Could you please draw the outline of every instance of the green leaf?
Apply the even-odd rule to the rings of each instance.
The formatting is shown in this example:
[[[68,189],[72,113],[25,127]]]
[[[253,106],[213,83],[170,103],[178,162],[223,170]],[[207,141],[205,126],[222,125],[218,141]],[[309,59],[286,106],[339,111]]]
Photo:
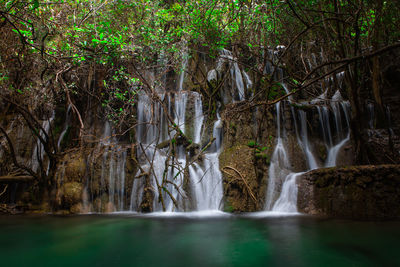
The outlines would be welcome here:
[[[33,0],[32,3],[33,7],[32,5],[32,10],[34,10],[38,8],[39,6],[39,0]]]

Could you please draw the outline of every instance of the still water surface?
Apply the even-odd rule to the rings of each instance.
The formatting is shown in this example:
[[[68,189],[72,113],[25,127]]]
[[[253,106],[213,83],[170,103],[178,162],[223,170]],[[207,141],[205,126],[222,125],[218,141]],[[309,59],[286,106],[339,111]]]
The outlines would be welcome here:
[[[128,214],[115,214],[111,215],[88,215],[68,217],[47,216],[33,217],[22,216],[0,217],[0,266],[183,266],[400,266],[400,222],[361,222],[324,219],[302,216],[293,216],[255,217],[218,215],[212,216],[143,216]]]

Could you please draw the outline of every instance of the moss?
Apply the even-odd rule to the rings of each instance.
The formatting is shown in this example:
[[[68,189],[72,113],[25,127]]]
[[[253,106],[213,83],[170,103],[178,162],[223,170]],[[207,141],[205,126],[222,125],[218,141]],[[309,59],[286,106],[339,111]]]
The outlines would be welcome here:
[[[247,145],[252,148],[256,147],[257,145],[257,143],[253,140],[252,140],[248,142]]]
[[[255,157],[259,159],[268,159],[269,161],[269,157],[268,154],[259,152],[257,153],[255,153]]]
[[[400,211],[399,204],[400,188],[396,182],[388,178],[388,173],[394,175],[394,177],[399,176],[399,166],[394,164],[389,171],[385,166],[356,166],[341,168],[336,167],[311,171],[303,176],[305,183],[300,182],[299,189],[299,193],[300,207],[310,207],[305,212],[312,214],[317,214],[345,218],[365,219],[388,218],[392,218],[399,217]]]
[[[65,166],[65,170],[64,179],[67,181],[75,181],[79,182],[82,181],[85,175],[86,165],[84,158],[80,154],[76,153],[77,154],[71,153],[73,154],[67,154],[65,157],[65,161],[66,165]]]
[[[297,109],[299,109],[305,111],[312,110],[313,106],[311,105],[302,104],[294,103],[290,103],[290,105]]]
[[[226,212],[230,213],[234,212],[234,208],[231,203],[227,200],[226,200],[224,204],[224,212]]]
[[[254,167],[255,166],[254,149],[250,148],[246,145],[238,144],[234,146],[223,150],[220,155],[220,167],[223,171],[224,181],[223,188],[224,186],[224,196],[226,200],[225,209],[230,212],[236,212],[253,211],[257,210],[257,206],[252,198],[250,197],[249,192],[242,180],[241,177],[246,180],[249,187],[254,195],[257,197],[260,186]],[[240,176],[234,171],[230,169],[225,169],[226,166],[232,167],[240,173]]]
[[[80,203],[82,199],[83,186],[81,183],[75,182],[70,182],[63,185],[63,199],[64,207],[68,208],[73,206],[74,205]]]

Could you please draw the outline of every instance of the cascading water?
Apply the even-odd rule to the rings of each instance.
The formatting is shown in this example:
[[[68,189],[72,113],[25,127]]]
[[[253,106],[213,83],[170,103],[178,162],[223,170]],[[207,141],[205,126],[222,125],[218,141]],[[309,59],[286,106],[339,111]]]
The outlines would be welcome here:
[[[31,167],[34,172],[36,172],[40,166],[40,162],[42,162],[44,158],[45,153],[44,149],[44,145],[40,140],[38,137],[35,145],[33,149],[31,161]],[[49,133],[51,124],[54,119],[55,115],[55,112],[53,111],[51,116],[48,120],[44,120],[42,124],[42,129],[45,131],[40,131],[40,137],[44,139],[46,134],[47,136]],[[46,174],[48,174],[49,170],[50,162],[48,162],[48,165],[46,169]]]
[[[350,120],[349,113],[350,105],[348,101],[343,101],[339,91],[337,91],[333,97],[331,103],[332,111],[334,116],[336,129],[336,141],[337,139],[336,145],[331,145],[328,149],[328,155],[327,159],[325,163],[325,167],[332,167],[336,166],[337,157],[339,152],[344,145],[349,141],[350,137]],[[346,127],[344,131],[342,125],[342,112],[344,112]],[[331,128],[326,128],[325,131],[329,133],[332,137]],[[322,128],[325,125],[321,125]],[[342,134],[345,133],[345,135]]]
[[[217,112],[218,120],[214,123],[213,128],[214,147],[211,152],[204,155],[203,164],[193,163],[189,168],[190,177],[192,185],[192,191],[196,200],[196,210],[219,210],[223,194],[222,185],[222,175],[219,168],[219,160],[218,158],[221,147],[222,131],[222,122]],[[195,127],[203,127],[200,124]]]
[[[126,191],[126,174],[127,148],[119,143],[115,135],[110,122],[106,121],[104,124],[103,133],[98,145],[91,155],[88,155],[87,162],[93,164],[97,155],[101,155],[99,162],[100,172],[100,181],[97,181],[97,178],[87,175],[82,197],[83,201],[83,211],[88,212],[100,212],[105,211],[107,212],[122,211],[126,210],[127,206],[126,202],[127,198]],[[95,201],[94,193],[99,198]],[[88,170],[90,172],[95,170]]]
[[[140,95],[138,106],[138,122],[137,133],[138,149],[137,154],[139,158],[142,170],[150,174],[151,185],[154,195],[152,211],[184,211],[192,207],[196,210],[214,210],[219,209],[222,196],[222,176],[219,170],[218,155],[221,146],[222,130],[222,123],[218,114],[218,119],[214,124],[213,130],[214,144],[202,157],[200,161],[191,162],[192,158],[188,154],[184,145],[177,143],[175,156],[171,157],[167,148],[157,148],[158,144],[167,141],[176,140],[178,135],[176,130],[163,126],[168,124],[167,117],[160,103],[153,102],[145,95]],[[177,91],[179,92],[163,95],[164,103],[168,103],[169,116],[173,118],[173,122],[186,137],[191,139],[196,145],[200,145],[204,119],[201,95],[195,92]],[[130,210],[139,212],[144,190],[144,180],[134,179],[132,189]],[[192,124],[185,120],[188,110],[188,102],[194,105]],[[189,179],[191,187],[190,193],[184,190],[185,179]],[[189,177],[184,177],[186,167],[188,171]],[[144,175],[140,170],[135,176]],[[194,203],[190,203],[189,194]],[[163,187],[163,192],[157,189]],[[192,131],[186,131],[191,127]]]
[[[238,98],[233,98],[242,101],[245,99],[245,95],[243,78],[242,73],[240,69],[236,59],[233,56],[232,52],[228,50],[224,49],[222,49],[221,53],[220,58],[217,64],[217,70],[221,72],[222,66],[222,64],[227,61],[229,66],[229,70],[231,75],[231,79],[233,83],[234,83],[237,90],[237,92]],[[216,74],[215,72],[210,72],[209,75],[208,80],[212,80]],[[249,85],[249,83],[247,83],[247,87],[251,87],[251,80]],[[245,78],[249,78],[247,77],[245,76]]]
[[[203,111],[203,107],[201,97],[202,96],[198,95],[195,98],[195,117],[193,121],[194,125],[193,124],[194,130],[194,136],[193,140],[195,144],[200,144],[201,140],[201,135],[204,118]]]
[[[220,210],[223,196],[222,177],[219,167],[219,156],[222,144],[222,122],[218,109],[216,113],[217,120],[209,123],[204,115],[201,94],[184,90],[185,71],[183,70],[177,80],[177,91],[159,93],[160,103],[142,92],[138,95],[137,110],[136,143],[134,148],[139,166],[129,185],[126,185],[127,148],[119,144],[109,123],[105,122],[103,137],[98,148],[102,151],[101,184],[107,196],[102,205],[106,211],[187,211]],[[315,138],[315,129],[311,129],[308,121],[310,114],[301,108],[295,109],[293,97],[289,96],[287,102],[276,103],[277,126],[276,145],[270,162],[268,186],[265,205],[266,210],[281,212],[297,212],[297,190],[296,179],[304,172],[295,172],[287,146],[289,138],[283,116],[285,109],[291,111],[297,143],[304,156],[307,167],[303,171],[324,167],[335,166],[339,152],[348,141],[350,136],[349,127],[349,103],[343,100],[338,90],[330,100],[325,92],[312,101],[300,104],[311,105],[318,115],[321,136],[327,152],[325,161],[315,155],[315,148],[311,138]],[[218,66],[207,74],[208,80],[217,80],[225,62],[228,67],[227,73],[232,83],[231,100],[245,100],[245,89],[250,90],[252,82],[248,74],[240,69],[231,52],[223,50],[218,61]],[[283,71],[279,67],[274,71],[275,79],[283,81]],[[64,130],[60,136],[58,144],[59,145],[68,126],[68,112]],[[285,92],[289,93],[288,87],[282,82]],[[181,67],[185,69],[188,63],[184,60]],[[213,143],[208,145],[212,137]],[[274,65],[269,68],[274,70]],[[211,129],[207,129],[208,124]]]
[[[187,94],[186,92],[182,92],[176,95],[175,96],[175,118],[174,122],[179,128],[184,134],[185,132],[185,122],[186,110],[187,98]]]
[[[290,213],[297,212],[297,188],[296,181],[297,177],[304,173],[302,172],[298,173],[290,173],[290,174],[286,176],[284,183],[282,187],[281,195],[280,196],[275,203],[271,211],[288,212]]]
[[[137,155],[140,166],[132,185],[130,204],[130,211],[140,211],[145,193],[145,188],[150,186],[153,196],[152,211],[219,210],[221,205],[222,193],[222,177],[219,167],[218,157],[222,142],[222,121],[217,113],[217,120],[213,126],[213,133],[214,143],[204,152],[202,146],[202,135],[205,125],[201,95],[196,92],[184,91],[185,69],[188,63],[187,58],[187,47],[184,43],[182,67],[177,84],[177,91],[159,95],[163,103],[154,102],[145,94],[139,94],[137,109],[138,125],[136,129]],[[233,61],[232,53],[223,49],[217,69],[221,68],[223,63],[228,61],[232,82],[236,88],[239,101],[244,99],[244,84],[242,74],[237,63]],[[218,79],[218,72],[214,70],[208,73],[209,79]],[[193,151],[186,148],[187,144],[181,142],[190,142],[194,144],[189,147],[198,147]],[[246,76],[247,87],[251,86],[251,80]],[[177,150],[171,152],[171,143]],[[183,186],[189,182],[190,188]],[[167,142],[170,145],[158,146]],[[140,177],[147,176],[147,180]]]
[[[182,65],[181,72],[179,78],[179,82],[178,87],[179,91],[182,91],[183,89],[183,84],[185,76],[185,73],[188,62],[188,51],[187,42],[185,41],[183,42],[182,57]]]
[[[330,100],[326,100],[326,92],[310,102],[317,110],[322,135],[322,139],[327,149],[327,157],[323,166],[319,165],[313,152],[312,145],[309,141],[308,132],[307,113],[300,109],[296,112],[292,106],[291,108],[297,139],[297,144],[301,147],[305,157],[308,168],[303,171],[306,171],[322,167],[332,167],[336,165],[338,155],[344,145],[348,142],[350,137],[349,116],[350,104],[343,100],[338,90]],[[277,142],[271,160],[269,171],[269,178],[266,201],[266,210],[278,212],[297,212],[297,189],[296,180],[303,172],[296,173],[291,171],[291,165],[289,161],[288,154],[281,135],[281,108],[279,104],[276,104],[277,120]],[[279,197],[276,199],[278,189],[277,184],[282,184]],[[334,121],[334,125],[331,125],[330,121]],[[297,119],[299,122],[299,127],[297,124]],[[326,101],[329,105],[324,104]]]
[[[276,105],[277,127],[277,135],[276,137],[277,141],[271,160],[269,168],[269,176],[267,193],[266,198],[266,209],[271,210],[274,202],[276,198],[276,183],[280,181],[290,173],[290,170],[288,154],[284,145],[283,139],[281,133],[281,104],[279,101]]]
[[[375,125],[374,126],[375,116],[374,104],[372,103],[367,103],[368,117],[368,123],[369,129],[374,129]]]
[[[153,189],[154,195],[154,199],[158,199],[160,191],[158,189],[159,185],[163,183],[163,178],[170,178],[173,171],[167,169],[164,173],[165,164],[170,163],[166,154],[162,151],[156,148],[156,145],[161,142],[170,135],[168,128],[164,127],[166,123],[161,105],[160,103],[152,102],[146,94],[140,94],[138,100],[138,113],[137,111],[138,121],[136,139],[138,143],[137,148],[137,154],[141,165],[141,169],[146,173],[137,172],[137,176],[149,174],[151,181],[151,186]],[[138,210],[142,196],[144,185],[143,179],[134,179],[132,187],[131,203],[130,207],[133,212],[135,207]],[[170,199],[164,194],[162,196],[165,202],[164,205],[167,209],[167,211],[171,211]],[[158,201],[153,201],[153,211],[159,211],[164,209]],[[179,121],[179,117],[182,113],[178,108],[176,121],[180,129],[184,129],[184,123],[180,124]],[[176,196],[174,193],[174,189],[171,184],[167,184],[165,190]],[[170,97],[164,95],[163,98],[167,97],[168,103],[168,109],[170,106]],[[182,175],[178,175],[175,179],[175,184],[177,179],[181,179]],[[160,124],[161,128],[157,128]]]
[[[310,170],[318,168],[318,165],[314,155],[311,149],[311,145],[308,138],[307,121],[307,115],[305,111],[301,110],[298,111],[300,122],[300,135],[298,135],[298,142],[300,146],[303,150],[306,157],[306,161]]]
[[[389,133],[392,137],[394,134],[394,130],[393,132],[392,125],[391,114],[389,105],[388,104],[385,108],[387,121],[388,121],[388,127]]]

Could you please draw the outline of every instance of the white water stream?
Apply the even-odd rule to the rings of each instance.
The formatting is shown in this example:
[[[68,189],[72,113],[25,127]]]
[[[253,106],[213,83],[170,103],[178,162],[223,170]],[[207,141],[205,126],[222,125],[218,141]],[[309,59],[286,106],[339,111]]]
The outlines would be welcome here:
[[[128,154],[128,146],[120,145],[110,122],[104,122],[103,135],[96,151],[102,151],[101,162],[101,185],[107,196],[101,205],[107,211],[129,211],[138,212],[142,211],[144,201],[152,195],[151,211],[156,212],[165,211],[167,215],[173,212],[196,211],[200,212],[221,210],[223,197],[222,176],[219,167],[219,156],[222,146],[223,124],[217,109],[216,121],[207,122],[207,117],[203,113],[203,104],[201,94],[184,90],[185,70],[188,64],[187,57],[187,50],[183,50],[182,70],[177,81],[177,91],[159,94],[162,103],[153,100],[145,94],[139,94],[137,104],[137,119],[135,152],[140,166],[128,186],[126,169]],[[326,158],[325,162],[316,156],[314,144],[310,140],[310,135],[315,136],[315,129],[310,128],[311,114],[302,109],[287,105],[293,103],[293,96],[288,97],[288,102],[279,102],[275,105],[276,111],[276,143],[271,159],[268,173],[269,177],[265,205],[265,210],[280,213],[297,213],[297,180],[303,172],[317,168],[336,166],[339,153],[350,138],[349,125],[349,103],[343,100],[338,90],[331,99],[327,99],[327,91],[306,104],[314,106],[313,110],[318,116],[321,139],[326,148]],[[230,92],[232,101],[241,101],[245,99],[245,95],[253,85],[248,74],[240,69],[239,65],[229,50],[222,50],[215,70],[208,71],[208,80],[218,79],[224,63],[228,66],[228,77],[234,90]],[[302,172],[295,172],[288,148],[288,135],[283,116],[285,109],[290,110],[294,126],[297,144],[304,156],[306,167]],[[69,126],[70,106],[67,111],[65,125],[57,143],[59,148]],[[275,74],[277,80],[283,80],[283,71],[277,68]],[[186,142],[192,142],[195,149],[189,153]],[[211,138],[215,139],[212,145],[206,150],[202,151]],[[185,135],[187,140],[182,141],[178,131]],[[43,127],[47,131],[49,122],[44,122]],[[282,82],[285,92],[289,93],[288,87]],[[192,161],[200,151],[203,155]],[[269,65],[265,68],[273,71],[274,67]],[[42,148],[38,145],[33,154],[38,154],[36,150]],[[174,144],[175,151],[171,151],[172,147],[170,143]],[[38,161],[32,158],[32,164]],[[159,146],[165,142],[169,145]],[[85,193],[89,196],[87,187]],[[275,56],[275,51],[270,52]],[[213,129],[207,129],[207,125]]]
[[[37,140],[32,152],[31,163],[31,167],[34,172],[38,171],[39,168],[41,163],[43,163],[45,152],[44,145],[40,140],[38,137]],[[45,140],[46,140],[45,136],[50,134],[49,133],[51,124],[55,117],[55,113],[53,110],[51,117],[48,119],[43,121],[42,124],[42,129],[44,130],[39,131],[39,136]],[[46,174],[50,173],[49,172],[50,163],[49,161],[46,170]]]
[[[291,109],[296,131],[298,145],[302,150],[304,154],[308,168],[304,171],[325,167],[331,167],[336,166],[338,154],[350,138],[349,121],[349,103],[343,100],[338,90],[330,100],[326,100],[326,93],[313,100],[309,103],[316,105],[323,140],[327,150],[327,158],[322,166],[319,164],[313,151],[313,146],[309,141],[307,113],[300,109],[296,112],[292,106]],[[283,141],[286,137],[282,135],[281,125],[282,109],[279,103],[276,104],[277,120],[277,142],[271,160],[269,171],[269,178],[265,209],[276,212],[297,212],[297,187],[296,180],[303,172],[296,173],[292,171],[287,149]],[[297,126],[297,120],[299,120],[300,127]],[[334,127],[329,123],[334,121]],[[329,103],[329,106],[325,104],[325,102]],[[345,120],[343,126],[343,116]],[[281,188],[277,187],[282,184]]]
[[[165,206],[165,211],[185,211],[191,206],[196,210],[219,210],[222,197],[222,176],[219,169],[218,156],[222,139],[222,125],[219,114],[213,128],[214,145],[205,153],[200,161],[192,162],[184,146],[180,144],[176,145],[177,149],[175,157],[169,157],[169,148],[157,148],[157,144],[170,140],[176,136],[176,131],[163,125],[169,124],[160,103],[153,102],[145,95],[140,95],[138,106],[138,120],[137,135],[138,147],[137,151],[142,169],[150,175],[151,188],[154,194],[153,211],[162,211]],[[191,136],[186,136],[196,144],[201,145],[201,136],[204,119],[201,95],[195,92],[180,91],[162,96],[170,111],[170,115],[181,132],[185,135],[189,127],[193,128],[190,132]],[[132,187],[131,202],[130,211],[139,211],[143,195],[144,183],[135,178]],[[193,118],[191,124],[186,120],[186,116],[189,111],[187,106],[190,98],[190,103],[194,103],[194,109],[190,111]],[[190,192],[185,192],[184,187],[185,179],[189,179]],[[187,166],[189,177],[184,175]],[[143,175],[140,171],[135,176]],[[159,187],[166,189],[160,192]],[[192,203],[190,201],[189,195],[191,195]],[[188,167],[186,163],[192,163]]]
[[[222,49],[217,65],[217,71],[221,71],[223,63],[227,62],[228,64],[232,82],[235,86],[237,91],[237,97],[233,96],[233,99],[240,101],[243,101],[245,98],[245,90],[242,72],[241,71],[237,60],[233,55],[231,51],[224,49]],[[247,74],[245,74],[245,78],[247,83],[247,87],[251,87],[252,85],[251,81],[248,78]],[[215,72],[210,72],[208,79],[210,80],[215,78],[216,74]]]

